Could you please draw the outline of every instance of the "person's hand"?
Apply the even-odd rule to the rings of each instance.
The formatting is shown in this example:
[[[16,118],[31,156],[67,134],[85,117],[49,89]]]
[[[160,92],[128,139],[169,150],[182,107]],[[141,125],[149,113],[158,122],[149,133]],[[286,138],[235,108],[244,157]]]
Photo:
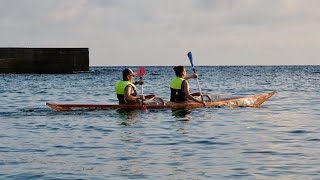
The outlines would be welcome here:
[[[202,103],[204,106],[205,108],[206,106],[206,102],[204,100]]]
[[[191,79],[192,78],[197,78],[198,76],[198,74],[196,73],[194,73],[189,76],[184,78],[187,80]]]
[[[196,73],[194,73],[189,77],[193,78],[197,78],[198,76],[198,74]]]
[[[199,100],[198,103],[200,103],[204,105],[205,108],[206,106],[206,102],[204,101]]]
[[[143,95],[141,95],[137,98],[140,99],[145,99],[145,96]]]
[[[143,85],[144,82],[141,78],[138,82],[137,80],[137,84],[142,85]]]

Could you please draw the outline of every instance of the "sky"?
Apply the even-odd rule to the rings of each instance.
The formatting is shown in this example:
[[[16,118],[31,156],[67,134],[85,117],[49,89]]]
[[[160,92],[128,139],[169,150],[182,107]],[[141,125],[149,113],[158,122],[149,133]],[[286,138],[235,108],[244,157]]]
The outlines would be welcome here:
[[[90,55],[90,66],[157,66],[190,65],[187,54],[190,50],[193,55],[193,62],[195,66],[206,65],[212,66],[229,65],[319,65],[320,43],[320,0],[315,0],[0,0],[0,47],[88,47]]]

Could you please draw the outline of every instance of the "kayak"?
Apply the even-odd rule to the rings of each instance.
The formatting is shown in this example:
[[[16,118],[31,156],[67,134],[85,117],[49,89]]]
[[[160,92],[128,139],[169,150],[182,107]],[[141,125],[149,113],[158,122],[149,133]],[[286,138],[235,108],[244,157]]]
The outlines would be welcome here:
[[[180,102],[179,103],[167,101],[153,95],[146,96],[146,101],[145,99],[144,105],[149,109],[164,109],[185,108],[189,109],[189,108],[212,107],[227,107],[231,108],[240,107],[260,107],[261,104],[267,100],[276,93],[274,90],[273,92],[243,97],[225,97],[218,95],[208,95],[204,94],[203,97],[206,105],[192,101]],[[120,109],[141,109],[142,104],[100,104],[62,104],[46,103],[46,105],[52,108],[57,111],[67,111],[83,109],[87,110],[91,110]],[[197,98],[202,99],[199,95]]]

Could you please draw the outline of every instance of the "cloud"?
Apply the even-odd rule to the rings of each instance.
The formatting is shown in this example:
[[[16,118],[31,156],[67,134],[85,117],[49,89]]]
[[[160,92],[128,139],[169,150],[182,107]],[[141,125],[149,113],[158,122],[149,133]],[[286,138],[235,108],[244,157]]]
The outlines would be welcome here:
[[[69,21],[79,17],[85,8],[84,7],[87,3],[87,1],[85,0],[67,0],[69,1],[65,1],[62,3],[57,3],[55,9],[54,7],[48,15],[48,20],[51,21]]]

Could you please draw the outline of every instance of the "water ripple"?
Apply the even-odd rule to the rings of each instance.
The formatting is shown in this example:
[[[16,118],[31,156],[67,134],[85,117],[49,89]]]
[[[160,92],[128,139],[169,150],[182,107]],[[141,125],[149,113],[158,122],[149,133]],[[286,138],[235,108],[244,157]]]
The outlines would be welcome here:
[[[214,67],[198,67],[199,79],[203,92],[208,93],[228,95],[250,95],[276,90],[280,92],[263,104],[262,108],[201,108],[189,110],[164,110],[130,111],[112,110],[57,112],[44,105],[46,102],[65,103],[117,103],[113,85],[121,76],[121,70],[125,67],[92,67],[92,73],[65,75],[26,75],[0,74],[0,157],[0,179],[201,179],[319,179],[320,134],[319,108],[320,66],[212,66]],[[165,99],[169,98],[169,81],[174,74],[171,67],[146,67],[147,73],[144,77],[144,94],[155,94]],[[196,79],[189,79],[191,92],[198,91]],[[187,67],[188,72],[192,71],[192,67]],[[138,94],[142,89],[138,87]],[[131,67],[136,70],[140,67]]]

